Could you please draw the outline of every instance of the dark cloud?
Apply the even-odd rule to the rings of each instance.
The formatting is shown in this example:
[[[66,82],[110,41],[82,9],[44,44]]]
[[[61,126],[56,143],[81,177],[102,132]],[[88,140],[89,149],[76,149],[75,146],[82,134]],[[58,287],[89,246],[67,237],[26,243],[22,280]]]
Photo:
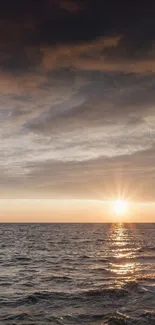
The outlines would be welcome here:
[[[121,74],[109,75],[102,72],[97,74],[92,72],[91,74],[85,72],[85,79],[89,80],[89,83],[80,87],[74,96],[59,104],[50,106],[47,112],[39,118],[38,117],[30,121],[29,128],[34,131],[49,133],[51,134],[57,130],[59,134],[59,128],[65,132],[83,127],[87,128],[99,126],[113,125],[115,123],[124,123],[130,126],[133,124],[141,123],[150,115],[154,114],[154,84],[155,82],[154,77],[148,76],[139,77],[135,75],[129,76],[125,74]],[[71,80],[73,83],[73,73],[71,76]],[[66,84],[70,81],[66,80]]]
[[[8,71],[24,71],[36,69],[43,63],[44,68],[50,70],[59,66],[66,66],[88,70],[119,71],[141,73],[150,71],[154,72],[154,38],[155,40],[154,29],[155,25],[153,11],[154,13],[154,7],[153,3],[143,4],[138,1],[134,4],[125,4],[119,1],[115,4],[110,1],[80,1],[32,1],[25,2],[8,0],[3,3],[0,15],[0,34],[1,38],[0,45],[1,49],[0,64],[1,69]],[[104,44],[105,37],[110,39],[113,35],[115,36],[108,46]],[[121,35],[120,41],[117,35]]]

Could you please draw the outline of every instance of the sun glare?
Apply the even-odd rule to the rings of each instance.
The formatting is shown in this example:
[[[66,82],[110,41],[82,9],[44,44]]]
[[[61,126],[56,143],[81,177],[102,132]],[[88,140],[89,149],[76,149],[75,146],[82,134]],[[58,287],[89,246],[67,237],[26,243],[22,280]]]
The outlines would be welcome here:
[[[118,215],[123,215],[127,212],[128,206],[128,202],[123,200],[116,200],[113,204],[113,208],[114,212]]]

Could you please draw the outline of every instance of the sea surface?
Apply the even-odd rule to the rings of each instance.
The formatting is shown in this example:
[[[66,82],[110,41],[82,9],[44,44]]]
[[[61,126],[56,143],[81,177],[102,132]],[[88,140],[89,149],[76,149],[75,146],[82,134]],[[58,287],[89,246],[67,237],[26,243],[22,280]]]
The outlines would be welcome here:
[[[72,324],[113,325],[146,324],[155,325],[155,224],[34,224],[0,224],[0,324],[21,325],[45,325],[49,324],[68,325]]]

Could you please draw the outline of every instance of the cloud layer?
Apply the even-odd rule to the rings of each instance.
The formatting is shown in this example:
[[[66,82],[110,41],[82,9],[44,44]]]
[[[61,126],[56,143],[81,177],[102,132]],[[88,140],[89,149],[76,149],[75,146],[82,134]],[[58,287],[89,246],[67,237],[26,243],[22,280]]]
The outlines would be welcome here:
[[[13,17],[9,20],[4,16],[0,24],[0,34],[5,35],[0,44],[0,167],[1,197],[14,198],[20,197],[83,198],[105,198],[120,191],[132,196],[134,200],[153,199],[155,190],[154,173],[155,100],[154,96],[155,74],[154,36],[148,29],[142,34],[142,29],[137,28],[135,34],[132,29],[126,29],[117,22],[114,34],[112,23],[110,28],[106,24],[98,29],[95,18],[86,2],[55,1],[55,7],[56,21],[53,16],[48,20],[48,10],[51,5],[50,0],[45,8],[44,19],[34,13],[31,18],[25,16],[24,23]],[[83,19],[83,26],[92,18],[94,23],[95,29],[82,38],[82,27],[78,23],[80,18]],[[74,28],[78,26],[77,38],[73,42],[71,32],[62,29],[66,22]],[[95,8],[99,18],[100,18],[99,7]],[[61,17],[62,25],[59,25]],[[57,26],[56,30],[52,26]]]

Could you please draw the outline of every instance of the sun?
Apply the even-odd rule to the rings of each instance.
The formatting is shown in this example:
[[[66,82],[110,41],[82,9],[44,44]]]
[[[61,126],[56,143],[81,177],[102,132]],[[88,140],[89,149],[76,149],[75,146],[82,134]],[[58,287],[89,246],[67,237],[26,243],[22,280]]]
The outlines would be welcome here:
[[[128,208],[128,202],[123,200],[116,200],[113,204],[113,210],[115,213],[115,214],[119,215],[123,215],[127,212]]]

